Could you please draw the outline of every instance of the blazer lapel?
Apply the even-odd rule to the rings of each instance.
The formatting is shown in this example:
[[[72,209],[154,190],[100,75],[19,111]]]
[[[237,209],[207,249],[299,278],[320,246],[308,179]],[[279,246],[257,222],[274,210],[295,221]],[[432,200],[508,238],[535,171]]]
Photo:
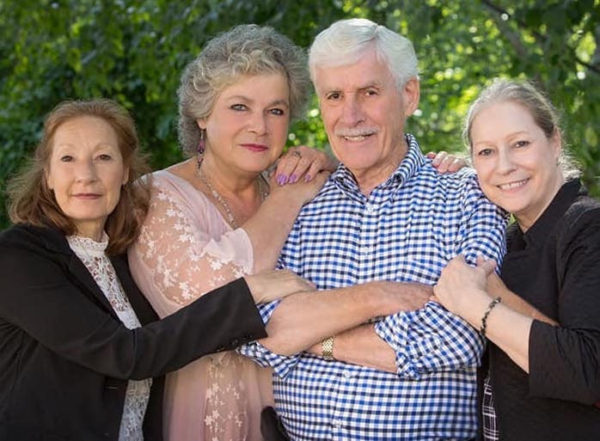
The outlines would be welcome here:
[[[74,281],[81,286],[84,293],[88,294],[116,318],[118,318],[110,303],[95,281],[90,273],[83,263],[72,251],[71,254],[66,257],[68,270]]]
[[[83,263],[71,250],[63,233],[55,229],[50,228],[28,227],[42,238],[46,248],[58,259],[62,262],[66,269],[66,272],[75,284],[81,287],[82,293],[97,303],[111,314],[115,319],[119,320],[112,306]],[[144,324],[159,319],[149,303],[141,293],[132,279],[124,255],[110,258],[124,291],[141,323]]]

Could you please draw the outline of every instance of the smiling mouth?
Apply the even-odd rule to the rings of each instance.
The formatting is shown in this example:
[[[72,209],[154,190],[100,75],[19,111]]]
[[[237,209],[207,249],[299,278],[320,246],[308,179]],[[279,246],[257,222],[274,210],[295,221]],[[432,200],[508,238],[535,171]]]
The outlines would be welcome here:
[[[372,135],[362,135],[358,136],[343,136],[344,139],[351,142],[358,142],[362,141],[371,136]]]
[[[521,187],[522,186],[526,184],[529,180],[529,178],[518,181],[516,181],[504,184],[501,184],[497,186],[500,190],[510,190]]]

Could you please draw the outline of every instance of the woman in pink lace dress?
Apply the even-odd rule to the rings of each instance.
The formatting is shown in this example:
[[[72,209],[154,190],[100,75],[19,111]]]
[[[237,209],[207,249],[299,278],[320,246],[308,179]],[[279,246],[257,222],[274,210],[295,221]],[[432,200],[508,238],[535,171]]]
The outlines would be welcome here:
[[[265,173],[281,155],[287,136],[290,120],[302,113],[310,84],[302,51],[286,38],[269,28],[243,24],[210,41],[199,57],[189,64],[182,77],[179,92],[179,133],[181,145],[190,159],[153,174],[153,191],[148,215],[137,242],[129,251],[130,266],[135,279],[160,317],[168,316],[209,291],[241,276],[274,267],[281,247],[301,206],[313,197],[323,184],[328,174],[319,171],[333,167],[326,155],[304,147],[291,149],[270,179]],[[165,399],[165,438],[172,441],[211,440],[260,441],[260,411],[272,402],[271,371],[258,366],[248,359],[230,351],[202,358],[169,376],[167,380]]]

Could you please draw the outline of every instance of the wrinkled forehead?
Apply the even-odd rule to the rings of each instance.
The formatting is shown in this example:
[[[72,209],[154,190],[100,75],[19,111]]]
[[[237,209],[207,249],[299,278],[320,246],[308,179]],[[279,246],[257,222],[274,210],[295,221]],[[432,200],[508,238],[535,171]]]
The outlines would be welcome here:
[[[314,74],[314,82],[317,93],[321,94],[327,91],[336,90],[359,90],[374,86],[381,87],[391,84],[395,84],[393,76],[387,64],[380,61],[374,52],[368,52],[361,57],[350,63],[335,65],[323,65],[316,68]]]

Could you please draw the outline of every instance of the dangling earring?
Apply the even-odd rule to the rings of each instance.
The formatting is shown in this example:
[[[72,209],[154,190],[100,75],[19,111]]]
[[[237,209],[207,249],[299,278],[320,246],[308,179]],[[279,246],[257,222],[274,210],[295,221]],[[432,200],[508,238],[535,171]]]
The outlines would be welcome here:
[[[205,134],[206,130],[204,129],[200,129],[200,138],[197,147],[197,158],[198,166],[199,168],[201,164],[203,159],[203,155],[205,151]]]

